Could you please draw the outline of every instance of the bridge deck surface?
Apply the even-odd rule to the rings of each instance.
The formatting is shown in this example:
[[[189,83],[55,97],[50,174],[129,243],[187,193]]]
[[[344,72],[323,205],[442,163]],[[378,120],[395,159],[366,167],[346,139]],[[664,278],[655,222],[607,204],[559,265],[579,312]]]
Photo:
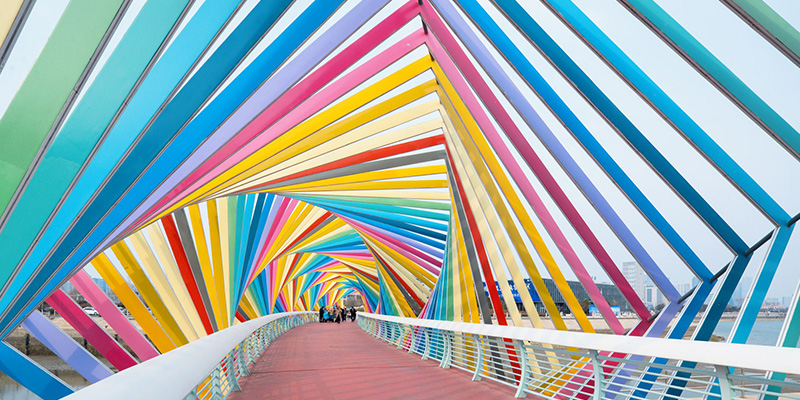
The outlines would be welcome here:
[[[408,354],[370,336],[359,329],[354,321],[341,323],[309,324],[295,328],[277,338],[250,369],[251,375],[240,382],[243,391],[232,393],[231,400],[255,399],[507,399],[512,399],[514,392],[510,387],[489,381],[471,382],[471,374],[454,368],[444,369],[438,367],[438,362],[420,359],[419,355]]]

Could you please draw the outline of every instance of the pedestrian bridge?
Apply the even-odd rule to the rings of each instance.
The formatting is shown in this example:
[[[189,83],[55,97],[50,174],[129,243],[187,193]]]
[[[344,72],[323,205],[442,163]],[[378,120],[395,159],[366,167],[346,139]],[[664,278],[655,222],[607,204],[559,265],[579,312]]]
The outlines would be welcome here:
[[[283,397],[308,398],[529,397],[561,399],[798,399],[800,311],[800,165],[800,2],[796,0],[205,0],[0,0],[0,370],[27,398],[160,399]],[[332,304],[363,307],[356,324],[317,324],[314,311]],[[30,342],[47,354],[47,363],[30,352]]]
[[[67,397],[71,400],[164,398],[187,399],[309,399],[385,399],[496,398],[597,399],[691,398],[704,399],[800,399],[800,363],[800,349],[782,349],[764,346],[712,343],[560,332],[360,314],[355,322],[319,324],[315,313],[297,312],[262,317],[221,331],[157,358],[128,369]]]

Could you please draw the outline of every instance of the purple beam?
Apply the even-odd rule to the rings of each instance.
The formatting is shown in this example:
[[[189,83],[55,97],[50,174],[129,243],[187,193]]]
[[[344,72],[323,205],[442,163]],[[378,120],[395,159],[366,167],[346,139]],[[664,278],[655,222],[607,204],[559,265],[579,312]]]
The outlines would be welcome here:
[[[21,326],[82,376],[90,382],[94,383],[112,375],[112,371],[74,340],[56,326],[46,317],[36,310],[22,322]]]

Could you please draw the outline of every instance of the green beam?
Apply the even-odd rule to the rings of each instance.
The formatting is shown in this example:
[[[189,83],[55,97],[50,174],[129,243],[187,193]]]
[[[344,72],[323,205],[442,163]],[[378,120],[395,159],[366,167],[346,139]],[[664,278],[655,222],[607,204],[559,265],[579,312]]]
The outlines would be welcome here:
[[[52,135],[51,130],[62,115],[65,106],[84,81],[97,49],[103,43],[107,32],[112,26],[124,0],[73,0],[68,5],[38,58],[0,121],[0,142],[3,148],[15,150],[0,152],[0,214],[4,214],[39,152],[46,139]]]

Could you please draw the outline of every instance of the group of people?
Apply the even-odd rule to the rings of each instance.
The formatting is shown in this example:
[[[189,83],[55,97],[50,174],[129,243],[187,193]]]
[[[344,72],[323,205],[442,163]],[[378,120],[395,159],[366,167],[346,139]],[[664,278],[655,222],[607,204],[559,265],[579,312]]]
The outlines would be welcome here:
[[[355,320],[356,316],[356,311],[354,307],[347,308],[339,306],[335,304],[332,306],[321,307],[319,311],[319,322],[334,322],[339,323],[347,320],[349,315],[351,322]]]

